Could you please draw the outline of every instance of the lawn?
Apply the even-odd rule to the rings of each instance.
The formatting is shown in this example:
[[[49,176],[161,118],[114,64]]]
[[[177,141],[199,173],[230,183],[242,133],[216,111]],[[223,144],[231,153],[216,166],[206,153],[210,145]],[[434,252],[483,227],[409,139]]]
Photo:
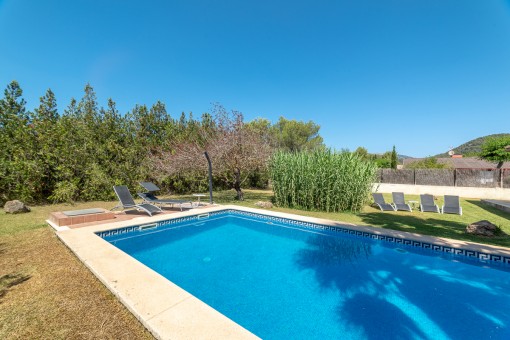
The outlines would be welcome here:
[[[112,208],[117,202],[90,202],[73,205],[57,205],[35,206],[29,214],[10,215],[0,212],[0,339],[31,338],[134,338],[138,339],[151,338],[149,333],[56,237],[44,221],[52,211],[82,209],[95,207]],[[273,210],[296,214],[377,227],[510,247],[510,214],[485,205],[475,199],[461,199],[464,215],[445,215],[433,213],[409,212],[382,212],[368,205],[360,214],[344,213],[329,213],[279,208]],[[217,203],[234,204],[251,207],[259,200],[266,201],[271,200],[271,192],[262,190],[246,190],[244,202],[235,201],[235,191],[216,192],[214,198]],[[467,235],[464,231],[467,224],[483,219],[487,219],[500,227],[505,234],[492,238],[486,238]],[[420,200],[417,196],[407,195],[408,200]],[[180,196],[195,200],[193,196]],[[388,194],[387,200],[392,201]],[[437,204],[443,204],[440,199]]]
[[[32,213],[13,216],[0,212],[0,339],[152,339],[152,336],[138,321],[68,249],[63,245],[44,221],[49,211],[66,208],[60,206],[34,207]]]

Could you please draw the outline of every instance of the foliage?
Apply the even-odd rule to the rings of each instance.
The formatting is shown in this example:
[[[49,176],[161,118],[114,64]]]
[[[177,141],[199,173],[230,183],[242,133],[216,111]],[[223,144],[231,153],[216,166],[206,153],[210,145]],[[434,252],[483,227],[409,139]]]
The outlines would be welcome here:
[[[154,164],[156,172],[171,176],[192,172],[199,178],[205,176],[207,170],[204,152],[208,152],[213,165],[213,173],[216,178],[220,178],[232,188],[236,190],[238,199],[243,201],[242,185],[253,171],[266,167],[267,161],[271,153],[270,145],[256,130],[245,125],[242,113],[234,110],[229,112],[217,103],[214,108],[214,124],[216,128],[212,130],[203,127],[199,129],[200,141],[194,140],[178,143],[172,147],[171,151],[161,150],[151,157],[151,164]]]
[[[285,151],[296,152],[307,150],[312,150],[324,147],[322,138],[319,134],[320,126],[311,121],[305,122],[293,120],[288,120],[283,117],[280,117],[277,123],[272,128],[272,134],[276,143],[277,148]]]
[[[378,168],[391,168],[391,161],[389,158],[385,157],[379,157],[374,159],[374,162]]]
[[[361,158],[367,160],[371,158],[371,156],[366,148],[360,146],[353,152],[356,154]]]
[[[20,199],[28,203],[45,202],[73,202],[79,200],[105,200],[114,198],[112,186],[123,184],[135,190],[141,180],[153,180],[165,191],[174,190],[181,193],[200,192],[207,189],[206,168],[202,152],[206,149],[214,154],[215,170],[213,181],[216,189],[235,187],[242,199],[242,186],[266,187],[268,181],[267,162],[271,150],[281,143],[284,148],[307,149],[323,144],[316,124],[292,121],[281,118],[278,123],[273,125],[267,119],[258,119],[245,124],[239,112],[228,113],[218,105],[214,108],[216,116],[206,113],[196,120],[192,113],[182,113],[176,120],[169,115],[164,104],[158,100],[153,106],[137,105],[125,114],[119,113],[113,100],[108,98],[106,107],[101,106],[91,85],[86,84],[82,99],[72,99],[63,112],[59,113],[55,95],[50,88],[40,100],[39,106],[32,111],[27,111],[22,89],[16,81],[12,81],[6,88],[0,103],[0,204],[11,199]],[[200,164],[184,172],[166,172],[165,177],[150,165],[152,160],[187,150],[192,146],[201,153],[195,158]]]
[[[445,169],[449,167],[447,164],[439,163],[438,164],[437,158],[433,157],[429,157],[413,162],[411,162],[405,166],[407,170],[408,169]]]
[[[374,163],[364,160],[355,153],[343,152],[339,153],[328,149],[319,149],[314,151],[294,153],[279,151],[274,154],[270,163],[270,171],[275,199],[275,203],[279,206],[310,210],[319,210],[328,212],[343,211],[359,212],[366,203],[369,195],[376,171],[376,167]]]
[[[369,160],[375,163],[378,168],[391,168],[396,169],[398,162],[398,156],[396,152],[395,145],[392,151],[388,151],[382,154],[370,154],[366,148],[360,146],[353,152],[365,160]]]
[[[510,161],[510,135],[506,136],[496,137],[487,138],[482,146],[482,150],[479,156],[483,159],[490,161],[498,162],[498,169],[502,166],[505,161]]]
[[[398,159],[396,149],[394,145],[391,154],[390,167],[393,169],[397,169],[397,167]]]
[[[3,146],[0,152],[0,202],[12,199],[21,199],[29,203],[50,201],[55,202],[71,202],[77,200],[111,199],[113,195],[112,186],[116,184],[126,184],[133,188],[139,180],[149,177],[148,168],[145,164],[150,151],[160,147],[163,142],[178,129],[178,123],[170,118],[165,109],[164,104],[158,102],[151,107],[137,106],[129,113],[125,115],[119,114],[114,101],[110,99],[106,108],[99,107],[93,88],[88,84],[84,88],[84,96],[78,101],[73,98],[61,116],[58,112],[57,103],[54,93],[49,89],[41,99],[39,106],[32,112],[26,111],[21,88],[17,82],[13,81],[8,85],[0,102],[0,140]]]

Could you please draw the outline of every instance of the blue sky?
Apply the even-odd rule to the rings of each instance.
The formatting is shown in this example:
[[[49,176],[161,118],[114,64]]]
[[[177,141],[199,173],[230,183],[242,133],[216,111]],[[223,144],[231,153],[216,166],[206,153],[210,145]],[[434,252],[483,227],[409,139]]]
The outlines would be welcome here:
[[[182,112],[193,112],[196,117],[209,110],[212,102],[220,102],[227,108],[242,111],[247,120],[262,116],[275,122],[281,115],[289,119],[312,120],[321,125],[321,134],[329,147],[353,149],[362,145],[372,152],[384,152],[396,145],[398,153],[419,157],[439,153],[473,138],[494,133],[510,132],[510,2],[502,0],[442,0],[230,1],[102,1],[0,0],[0,85],[3,89],[12,80],[20,81],[29,110],[37,106],[39,98],[49,87],[56,93],[60,111],[67,106],[71,97],[80,98],[87,81],[93,86],[103,106],[109,96],[115,100],[121,112],[126,112],[138,103],[150,105],[158,100],[165,102],[170,115],[177,117]]]

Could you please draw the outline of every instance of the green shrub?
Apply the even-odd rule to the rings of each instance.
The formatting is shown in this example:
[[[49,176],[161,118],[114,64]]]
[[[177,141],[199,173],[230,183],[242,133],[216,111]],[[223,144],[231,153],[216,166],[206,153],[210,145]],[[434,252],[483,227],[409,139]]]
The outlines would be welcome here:
[[[367,202],[376,171],[376,164],[362,159],[359,155],[347,152],[337,152],[330,149],[320,150],[309,152],[302,152],[296,153],[278,152],[274,154],[270,162],[270,171],[276,206],[331,212],[348,211],[359,212]]]
[[[55,189],[49,197],[50,200],[55,203],[62,202],[70,203],[74,202],[77,198],[79,194],[78,186],[76,185],[75,181],[62,181],[57,183]]]

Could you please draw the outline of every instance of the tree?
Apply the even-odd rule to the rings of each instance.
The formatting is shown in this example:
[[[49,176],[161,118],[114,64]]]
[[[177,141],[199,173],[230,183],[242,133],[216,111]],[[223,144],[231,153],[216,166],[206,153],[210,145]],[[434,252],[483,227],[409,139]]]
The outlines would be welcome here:
[[[356,154],[361,158],[365,160],[369,159],[369,154],[367,149],[363,147],[359,146],[354,152]]]
[[[241,187],[247,185],[263,187],[268,182],[267,160],[274,148],[280,147],[288,151],[309,150],[323,147],[318,125],[311,122],[301,122],[282,118],[273,126],[269,120],[260,119],[244,124],[242,113],[235,111],[228,112],[219,105],[215,105],[213,115],[204,112],[198,120],[193,118],[192,113],[181,115],[180,119],[172,119],[167,112],[164,104],[158,101],[152,106],[138,105],[126,114],[119,114],[114,101],[110,98],[105,108],[99,105],[94,90],[90,84],[86,84],[82,98],[78,100],[73,99],[61,115],[58,110],[55,94],[49,88],[34,111],[27,112],[22,89],[16,81],[12,81],[6,88],[0,102],[0,202],[16,198],[32,202],[70,202],[78,200],[95,200],[112,198],[111,185],[124,184],[134,188],[140,179],[157,180],[160,172],[151,172],[149,158],[177,157],[177,161],[165,167],[179,167],[182,171],[176,176],[166,177],[161,188],[171,188],[181,192],[202,189],[207,183],[204,164],[203,153],[207,149],[214,163],[214,182],[223,188],[227,185],[235,189],[240,200],[243,195]]]
[[[390,167],[393,169],[397,169],[398,158],[395,146],[394,145],[392,150],[391,157],[391,163]]]
[[[14,80],[6,87],[4,94],[4,98],[0,99],[0,145],[2,145],[0,152],[0,197],[1,201],[13,198],[32,201],[32,189],[34,189],[34,184],[30,182],[30,177],[36,173],[37,169],[33,160],[34,145],[35,143],[32,128],[28,114],[25,107],[26,103],[22,96],[23,92],[18,82]]]
[[[281,149],[285,151],[296,152],[306,150],[312,150],[318,148],[324,147],[323,143],[323,139],[319,134],[320,126],[311,121],[306,122],[293,120],[288,120],[283,117],[280,117],[277,123],[273,127],[273,135],[275,139],[277,148]]]
[[[501,169],[505,161],[510,161],[510,136],[504,136],[502,137],[497,137],[487,138],[487,139],[482,146],[482,150],[480,154],[480,158],[489,161],[498,162],[497,168]],[[500,170],[500,187],[503,187],[503,171]]]
[[[40,175],[35,186],[35,191],[33,194],[35,200],[40,201],[46,200],[54,189],[55,185],[55,175],[58,157],[58,144],[59,134],[57,129],[57,125],[59,118],[57,107],[57,102],[54,94],[51,89],[48,89],[45,95],[41,97],[39,106],[31,115],[31,122],[35,140],[34,150],[36,154],[34,157],[37,164],[37,170],[34,174],[38,173]]]
[[[482,146],[482,150],[480,154],[480,158],[489,161],[498,162],[497,168],[502,168],[504,161],[510,161],[510,136],[505,136],[503,137],[497,137],[487,138],[487,139]]]
[[[442,163],[438,163],[437,158],[433,157],[426,157],[428,158],[420,159],[422,160],[412,162],[406,165],[406,169],[444,169],[450,167],[446,164]]]
[[[251,129],[258,134],[271,145],[275,145],[276,144],[273,127],[271,123],[268,119],[262,118],[257,118],[247,123],[246,124],[247,128]]]
[[[191,140],[174,145],[173,151],[162,151],[152,156],[151,162],[155,167],[155,171],[169,175],[181,174],[185,172],[193,172],[204,175],[207,168],[203,152],[207,151],[212,161],[214,176],[221,179],[236,191],[238,200],[243,200],[242,184],[247,179],[249,172],[257,168],[266,167],[272,150],[269,145],[259,134],[244,123],[242,113],[234,110],[227,112],[220,104],[215,104],[213,109],[215,130],[200,128],[202,144],[197,140]]]

